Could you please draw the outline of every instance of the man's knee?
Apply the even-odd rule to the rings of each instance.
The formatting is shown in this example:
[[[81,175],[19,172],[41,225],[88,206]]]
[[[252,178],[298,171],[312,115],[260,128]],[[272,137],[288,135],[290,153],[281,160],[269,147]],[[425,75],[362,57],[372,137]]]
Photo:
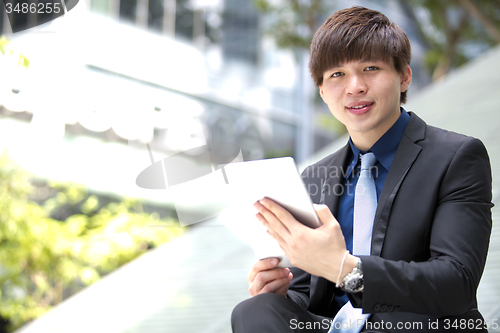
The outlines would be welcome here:
[[[251,316],[260,314],[258,312],[268,313],[274,309],[282,307],[284,302],[286,302],[286,298],[280,295],[272,293],[264,293],[250,298],[243,301],[237,305],[234,309],[232,314],[232,318],[238,318]]]
[[[264,293],[245,300],[238,304],[233,310],[231,317],[231,321],[233,329],[233,332],[245,332],[250,326],[256,329],[256,325],[262,324],[266,321],[262,319],[275,314],[285,307],[284,305],[288,300],[283,296],[272,293]],[[247,329],[240,329],[245,328]]]

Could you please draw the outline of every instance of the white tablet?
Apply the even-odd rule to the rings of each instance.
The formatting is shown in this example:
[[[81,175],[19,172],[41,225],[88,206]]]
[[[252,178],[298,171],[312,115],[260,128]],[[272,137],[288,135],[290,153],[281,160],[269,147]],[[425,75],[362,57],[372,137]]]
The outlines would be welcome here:
[[[223,167],[223,171],[230,186],[238,188],[235,200],[246,205],[252,205],[258,200],[267,197],[273,200],[289,211],[298,221],[309,227],[314,228],[319,227],[321,224],[313,206],[310,196],[303,182],[292,157],[284,157],[270,159],[233,163],[228,164]],[[278,267],[290,267],[292,266],[286,257],[276,256],[281,260]],[[261,259],[266,258],[265,254],[261,254]],[[268,257],[272,257],[275,255],[269,255]]]

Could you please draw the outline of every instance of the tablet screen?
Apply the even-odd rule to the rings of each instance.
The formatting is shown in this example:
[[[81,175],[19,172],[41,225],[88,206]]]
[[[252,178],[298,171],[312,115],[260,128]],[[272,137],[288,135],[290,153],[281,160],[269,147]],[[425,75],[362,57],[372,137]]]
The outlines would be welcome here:
[[[309,195],[298,171],[295,162],[292,157],[284,157],[270,159],[233,163],[227,165],[222,168],[227,178],[228,183],[238,189],[234,200],[251,205],[262,198],[267,197],[273,200],[289,211],[298,221],[311,228],[315,228],[321,225],[316,213]]]

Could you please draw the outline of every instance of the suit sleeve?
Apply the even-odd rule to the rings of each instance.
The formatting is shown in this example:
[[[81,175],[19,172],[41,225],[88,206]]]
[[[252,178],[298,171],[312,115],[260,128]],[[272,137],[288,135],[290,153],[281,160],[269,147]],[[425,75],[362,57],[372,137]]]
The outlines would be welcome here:
[[[290,269],[294,277],[293,278],[288,290],[287,297],[306,310],[308,306],[310,298],[309,299],[310,285],[311,275],[308,273],[298,268],[294,267]]]
[[[310,288],[311,275],[308,273],[298,268],[294,267],[290,269],[294,277],[293,278],[290,284],[287,296],[289,298],[297,304],[304,308],[307,308],[309,304]],[[302,173],[301,177],[307,188],[307,185],[310,180],[307,178],[309,166]]]
[[[444,172],[438,191],[438,200],[430,227],[429,260],[421,262],[394,261],[374,256],[361,257],[365,280],[365,289],[362,295],[357,295],[351,300],[366,313],[382,312],[388,308],[400,311],[444,316],[462,314],[474,307],[476,300],[476,292],[485,264],[492,224],[491,219],[491,170],[488,155],[484,146],[479,140],[470,138],[460,145]],[[380,305],[385,305],[383,310]]]

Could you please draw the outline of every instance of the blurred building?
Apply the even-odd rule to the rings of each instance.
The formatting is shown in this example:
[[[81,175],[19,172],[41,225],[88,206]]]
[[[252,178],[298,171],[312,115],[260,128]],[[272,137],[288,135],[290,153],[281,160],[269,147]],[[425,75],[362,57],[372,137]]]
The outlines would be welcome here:
[[[222,16],[232,17],[220,12],[222,3],[214,2],[214,6],[205,9],[201,0],[198,5],[194,2],[180,1],[166,1],[162,3],[163,11],[156,10],[154,1],[144,3],[126,0],[119,2],[94,0],[88,4],[90,10],[80,20],[81,26],[73,28],[76,34],[73,38],[82,38],[85,46],[77,46],[81,53],[77,55],[72,51],[75,62],[67,65],[72,69],[71,86],[80,88],[81,95],[71,94],[74,100],[85,94],[86,99],[104,102],[86,106],[88,115],[97,122],[102,108],[120,108],[119,102],[112,102],[118,95],[130,97],[136,95],[134,104],[141,104],[144,113],[155,111],[161,115],[169,106],[176,105],[185,109],[189,103],[201,120],[206,140],[224,140],[238,143],[242,147],[245,160],[274,156],[295,155],[295,134],[300,124],[296,115],[291,111],[270,105],[267,89],[261,83],[262,71],[253,69],[259,52],[257,30],[253,25],[253,44],[241,38],[241,34],[233,38],[228,33],[222,40],[239,40],[240,44],[231,47],[231,42],[221,44],[210,42],[211,34],[217,27]],[[66,122],[66,132],[89,135],[119,142],[135,140],[116,132],[118,125],[112,124],[106,130],[101,126],[94,126],[80,119]],[[51,47],[49,43],[45,48],[42,35],[30,30],[12,36],[15,44],[30,58],[33,65],[37,63],[41,54]],[[174,152],[165,140],[167,130],[164,123],[154,127],[153,136],[149,140],[153,149],[166,154]],[[23,110],[7,108],[4,102],[6,115],[12,116],[9,111],[26,112],[19,117],[28,121],[35,108]],[[34,29],[44,33],[50,32],[52,27],[63,24],[55,22]],[[108,82],[106,91],[98,91],[93,82]],[[58,44],[52,51],[61,52],[61,58],[68,56],[68,52]],[[224,68],[222,63],[236,58],[242,61]],[[132,47],[144,47],[143,52],[129,51],[127,43]],[[68,108],[83,108],[67,98]],[[24,91],[16,96],[9,96],[20,100],[29,96]],[[67,13],[66,22],[76,12],[76,8]],[[280,140],[277,144],[272,135],[277,132]],[[247,46],[246,52],[239,52],[242,44]],[[228,27],[227,31],[238,31],[233,27]],[[258,14],[253,10],[254,23]],[[59,33],[67,26],[56,28]],[[118,119],[110,119],[111,123],[116,123]],[[34,45],[42,46],[35,51]],[[143,135],[141,142],[148,141]],[[174,20],[176,25],[167,25]],[[17,91],[20,87],[11,87]],[[170,62],[169,67],[163,62]]]
[[[246,63],[254,65],[258,65],[261,54],[261,48],[260,44],[261,34],[259,14],[251,1],[239,0],[224,0],[222,45],[224,58],[229,61],[239,60]]]
[[[156,160],[210,141],[230,141],[240,145],[244,160],[295,154],[297,129],[300,124],[299,117],[292,111],[272,106],[267,89],[262,84],[262,73],[241,57],[237,47],[222,49],[221,45],[204,40],[211,31],[208,22],[202,30],[195,20],[212,21],[211,26],[222,25],[222,13],[217,3],[202,15],[196,14],[199,10],[182,2],[175,3],[175,29],[167,26],[168,11],[152,20],[150,25],[141,25],[141,3],[90,2],[88,6],[83,0],[63,17],[42,26],[8,36],[13,39],[12,46],[25,54],[31,63],[29,70],[12,68],[3,72],[0,84],[0,120],[7,129],[15,129],[0,146],[8,149],[20,164],[40,178],[78,182],[103,195],[140,197],[163,205],[168,199],[164,194],[136,188],[135,177],[151,162],[146,147],[148,143]],[[225,58],[236,59],[234,63],[225,66]],[[159,33],[158,26],[165,28]]]
[[[278,50],[269,39],[263,37],[263,18],[251,1],[237,0],[85,0],[85,12],[86,20],[80,20],[79,32],[88,44],[80,52],[94,55],[80,58],[82,80],[112,80],[124,86],[139,88],[154,94],[173,95],[198,102],[203,111],[201,115],[206,139],[227,140],[241,145],[245,160],[276,156],[293,155],[300,161],[336,138],[340,133],[336,130],[322,126],[314,120],[317,115],[330,113],[326,106],[312,102],[317,94],[307,73],[307,58],[298,63],[291,51]],[[381,10],[404,28],[412,41],[414,78],[410,95],[429,82],[429,77],[423,69],[422,62],[425,45],[419,35],[415,18],[395,1],[380,2],[358,1],[357,3]],[[183,61],[182,57],[171,57],[168,52],[179,54],[185,52],[197,58],[195,64],[202,73],[191,79],[206,81],[202,89],[175,82],[181,73],[171,69],[185,67],[185,63],[172,64],[169,72],[159,71],[151,66],[147,70],[169,76],[175,80],[153,80],[144,67],[136,64],[140,62]],[[87,131],[79,129],[80,121],[76,127],[67,126],[66,130],[119,141],[131,139],[117,135],[115,125],[103,132],[86,127]],[[167,154],[172,152],[165,141],[167,129],[162,125],[155,127],[151,143],[152,148]],[[34,40],[23,35],[39,30],[50,30],[56,21],[12,36],[16,39]],[[127,35],[132,45],[137,44],[150,50],[132,55],[126,50]],[[148,101],[149,107],[161,113],[162,108],[159,104],[168,104],[168,98],[163,96],[161,103],[157,100]],[[339,1],[332,9],[349,6],[351,2]],[[117,68],[113,61],[118,58],[128,65]],[[4,30],[8,31],[8,20],[3,20]],[[37,52],[32,52],[33,62],[38,56]],[[155,52],[163,47],[163,54]],[[155,47],[146,46],[146,40]],[[106,98],[101,91],[99,99]],[[89,107],[88,112],[97,113]],[[66,15],[73,14],[76,8]]]

